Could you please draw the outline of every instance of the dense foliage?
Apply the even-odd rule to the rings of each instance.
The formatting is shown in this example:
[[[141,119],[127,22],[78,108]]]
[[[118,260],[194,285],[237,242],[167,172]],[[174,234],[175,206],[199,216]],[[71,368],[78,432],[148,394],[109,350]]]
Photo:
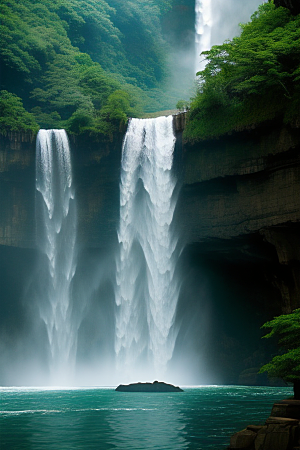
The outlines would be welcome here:
[[[171,6],[171,0],[134,0],[127,2],[119,0],[4,0],[1,3],[1,89],[10,93],[13,100],[19,97],[29,115],[24,129],[36,130],[36,121],[40,127],[65,127],[70,131],[76,133],[84,131],[95,133],[111,134],[121,126],[129,115],[138,115],[148,105],[148,109],[159,109],[164,100],[162,89],[165,73],[166,45],[161,35],[160,18]],[[0,133],[5,134],[8,130],[20,127],[22,123],[14,119],[15,114],[9,119],[1,122]],[[7,96],[3,101],[8,101]]]
[[[268,338],[273,337],[278,338],[278,342],[280,349],[280,354],[276,356],[267,364],[261,368],[260,373],[267,372],[270,377],[280,377],[286,381],[294,383],[297,388],[296,396],[300,396],[300,391],[298,392],[300,385],[300,309],[296,309],[293,313],[276,317],[272,320],[264,324],[262,328],[271,328],[271,331],[263,337]]]
[[[217,137],[230,131],[251,128],[264,121],[280,117],[287,123],[300,124],[300,15],[294,17],[289,10],[283,7],[275,8],[274,3],[270,2],[260,6],[258,10],[252,17],[250,22],[241,26],[242,30],[241,35],[221,45],[215,46],[202,54],[207,62],[205,69],[199,73],[199,82],[197,96],[191,101],[188,125],[186,131],[186,137],[192,141]]]
[[[4,90],[0,92],[0,129],[2,134],[6,135],[10,131],[19,131],[19,130],[32,132],[36,132],[39,128],[39,127],[35,120],[34,116],[26,111],[23,106],[21,99],[14,94],[12,94]]]

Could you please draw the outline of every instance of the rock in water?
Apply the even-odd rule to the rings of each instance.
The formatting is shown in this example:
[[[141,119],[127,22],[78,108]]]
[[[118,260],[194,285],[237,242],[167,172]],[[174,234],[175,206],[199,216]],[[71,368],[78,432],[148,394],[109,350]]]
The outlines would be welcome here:
[[[115,389],[116,391],[127,392],[179,392],[183,392],[183,391],[180,387],[171,385],[172,384],[167,384],[163,382],[154,381],[153,383],[134,383],[127,385],[120,385]]]

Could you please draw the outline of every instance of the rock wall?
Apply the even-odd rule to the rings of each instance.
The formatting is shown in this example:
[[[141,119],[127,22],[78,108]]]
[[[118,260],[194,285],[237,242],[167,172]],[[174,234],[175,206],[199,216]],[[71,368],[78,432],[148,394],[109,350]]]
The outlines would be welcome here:
[[[258,263],[264,259],[266,265],[272,262],[278,269],[272,283],[281,291],[283,311],[288,312],[299,305],[299,289],[300,261],[299,242],[300,220],[300,159],[299,155],[300,141],[300,129],[287,128],[280,123],[237,134],[214,141],[204,142],[196,146],[184,145],[184,165],[183,186],[180,207],[180,214],[184,219],[184,230],[187,241],[199,243],[201,251],[207,254],[217,254],[221,257],[237,261],[249,258],[250,253]],[[252,244],[248,241],[252,235]]]
[[[30,248],[35,246],[35,214],[34,209],[35,187],[35,140],[32,135],[13,132],[6,137],[1,137],[0,142],[0,190],[1,194],[0,199],[0,245],[9,246]]]
[[[298,450],[300,443],[300,400],[287,399],[275,404],[272,409],[270,417],[266,420],[265,424],[260,426],[254,425],[250,425],[245,429],[236,433],[231,437],[228,450],[240,449],[249,450]]]
[[[182,168],[182,188],[177,211],[185,246],[182,257],[184,278],[179,307],[184,321],[188,311],[192,311],[186,322],[198,328],[199,342],[197,352],[201,353],[204,341],[208,349],[204,359],[225,384],[268,384],[268,378],[257,374],[260,367],[267,362],[276,350],[275,344],[261,339],[263,332],[260,328],[266,321],[283,313],[287,313],[300,306],[300,241],[300,172],[299,168],[300,130],[286,127],[280,123],[272,123],[267,126],[194,145],[183,143],[182,160],[178,161]],[[206,322],[212,317],[208,331],[200,318],[206,316]],[[195,310],[194,304],[198,304],[200,311]]]
[[[85,136],[70,137],[73,173],[78,207],[78,234],[81,247],[109,247],[116,239],[116,233],[119,216],[119,183],[123,134],[114,135],[113,141],[101,141],[93,140]],[[0,187],[1,191],[0,204],[0,245],[27,248],[36,248],[35,197],[35,137],[28,134],[12,133],[6,137],[0,136]],[[178,136],[177,153],[181,154],[182,134],[185,124],[186,115],[182,113],[174,116],[174,128]]]
[[[187,114],[183,113],[174,117],[174,126],[177,136],[175,155],[175,170],[181,181],[181,190],[176,211],[183,249],[179,263],[182,279],[178,310],[180,329],[174,354],[195,353],[195,364],[201,372],[203,359],[210,374],[208,382],[220,383],[263,384],[269,382],[257,374],[258,368],[266,362],[274,349],[261,340],[260,326],[272,317],[299,307],[300,289],[300,235],[299,231],[300,215],[299,195],[300,181],[299,159],[300,131],[286,127],[279,123],[192,146],[185,143],[181,136]],[[14,311],[22,311],[22,293],[38,259],[35,238],[35,143],[31,136],[13,134],[0,140],[0,256],[3,298],[0,304],[0,331],[8,323],[5,317],[10,317],[10,330]],[[98,142],[82,137],[70,139],[78,212],[78,234],[81,255],[79,265],[85,274],[87,266],[95,270],[93,261],[101,262],[106,253],[111,255],[118,238],[116,232],[119,214],[119,181],[122,139],[121,134],[111,142]],[[23,314],[19,313],[19,318],[14,325],[17,331],[23,322]]]
[[[209,238],[227,238],[249,233],[268,227],[291,222],[298,223],[300,218],[299,206],[300,170],[299,159],[300,135],[299,130],[294,130],[284,127],[272,128],[268,130],[264,129],[238,135],[213,142],[205,142],[196,147],[186,147],[184,162],[184,188],[183,193],[186,215],[193,218],[186,226],[188,230],[190,240],[199,241]]]
[[[113,142],[105,142],[89,141],[81,137],[71,141],[72,159],[78,209],[78,234],[79,244],[83,247],[102,248],[111,246],[116,240],[117,236],[116,232],[119,218],[119,187],[122,143],[123,135],[116,135]]]
[[[182,142],[182,132],[185,126],[186,114],[182,113],[174,116],[174,128],[177,134],[176,155],[176,171],[182,179],[182,187],[177,211],[185,245],[194,245],[194,251],[213,259],[218,258],[233,262],[246,261],[271,263],[278,268],[271,283],[281,292],[283,311],[288,311],[299,305],[300,253],[299,225],[300,221],[300,166],[299,161],[300,131],[275,123],[247,132],[239,133],[214,141],[208,141],[192,146]],[[82,137],[70,139],[79,216],[78,233],[81,247],[107,248],[116,242],[116,232],[119,214],[119,182],[122,136],[118,134],[112,142],[98,142]],[[35,139],[31,135],[13,133],[0,139],[0,245],[24,248],[35,248]]]
[[[81,246],[100,247],[109,245],[115,239],[119,210],[119,181],[122,139],[122,135],[117,135],[112,142],[103,142],[93,141],[84,137],[70,138],[73,171],[78,207],[78,233]],[[0,187],[1,191],[0,204],[0,246],[9,246],[25,248],[36,248],[35,193],[35,138],[30,135],[13,133],[8,136],[0,138]]]

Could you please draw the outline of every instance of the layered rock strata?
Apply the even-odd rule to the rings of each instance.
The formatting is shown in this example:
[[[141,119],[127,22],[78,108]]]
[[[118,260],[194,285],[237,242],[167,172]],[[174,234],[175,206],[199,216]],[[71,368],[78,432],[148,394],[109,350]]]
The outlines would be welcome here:
[[[212,254],[219,248],[219,256],[238,260],[242,254],[236,252],[237,248],[247,257],[247,252],[251,251],[251,247],[243,245],[249,240],[249,236],[254,236],[258,247],[266,259],[271,258],[282,274],[275,276],[272,282],[280,290],[282,297],[282,310],[287,313],[299,305],[300,253],[299,239],[300,231],[300,129],[293,129],[276,123],[271,126],[237,134],[214,141],[203,142],[193,146],[186,145],[184,150],[184,177],[180,208],[180,216],[184,218],[184,231],[187,241],[199,243],[199,251]]]
[[[278,404],[274,404],[271,415],[266,421],[264,425],[260,426],[250,425],[245,429],[235,434],[231,437],[229,449],[228,450],[240,449],[249,450],[298,450],[300,447],[300,401],[296,400],[284,400]]]
[[[177,136],[175,152],[175,169],[182,186],[176,210],[182,243],[184,249],[180,258],[180,269],[183,279],[178,308],[182,332],[178,337],[178,345],[196,337],[202,316],[208,324],[204,310],[212,315],[211,332],[206,331],[205,343],[215,350],[207,354],[206,358],[212,368],[216,368],[222,383],[260,384],[268,382],[257,376],[258,368],[268,361],[271,350],[266,351],[262,344],[260,326],[272,317],[299,307],[300,289],[300,163],[300,130],[273,123],[260,128],[191,146],[184,142],[182,135],[186,116],[184,112],[175,117],[174,126]],[[99,258],[107,251],[111,256],[117,243],[117,228],[119,217],[119,183],[122,139],[121,134],[111,142],[96,142],[84,136],[70,139],[73,171],[78,209],[78,238],[80,251],[96,253]],[[0,140],[0,258],[5,268],[5,261],[9,260],[12,267],[16,266],[20,253],[24,261],[33,261],[36,247],[35,192],[35,143],[31,136],[15,133]],[[9,292],[16,279],[21,280],[21,276],[11,271],[4,279],[4,291]],[[16,305],[20,300],[19,295],[6,295],[2,310],[7,304]],[[202,340],[197,338],[196,354],[203,352]],[[184,330],[192,330],[189,338]]]

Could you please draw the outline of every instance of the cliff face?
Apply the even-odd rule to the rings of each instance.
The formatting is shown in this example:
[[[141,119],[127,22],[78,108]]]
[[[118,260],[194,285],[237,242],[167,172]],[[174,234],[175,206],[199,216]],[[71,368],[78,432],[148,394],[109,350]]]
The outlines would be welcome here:
[[[117,135],[112,143],[108,142],[101,143],[80,137],[76,139],[71,137],[70,142],[72,157],[73,173],[76,189],[76,196],[79,214],[78,222],[78,233],[81,246],[100,247],[109,245],[115,237],[119,211],[119,181],[122,139],[122,135]],[[0,245],[25,248],[36,248],[35,197],[35,140],[29,135],[13,133],[9,136],[0,138],[0,184],[1,188],[0,211]]]
[[[32,135],[12,132],[5,138],[1,137],[0,142],[0,190],[1,194],[0,199],[0,245],[19,247],[35,247],[35,213],[34,209],[35,187],[35,141]]]
[[[119,217],[119,189],[122,139],[123,135],[117,135],[112,142],[90,142],[81,137],[71,140],[72,158],[78,210],[78,234],[79,242],[82,247],[92,247],[97,248],[110,247],[117,237],[116,233]]]
[[[188,325],[197,327],[199,334],[199,353],[204,341],[209,350],[205,358],[207,362],[221,377],[222,383],[263,384],[268,382],[266,378],[256,375],[259,369],[276,349],[268,347],[269,343],[260,339],[264,332],[259,329],[264,322],[277,315],[287,313],[300,306],[300,195],[300,130],[288,128],[279,123],[257,129],[193,145],[183,144],[182,177],[182,188],[177,211],[186,246],[182,256],[184,279],[179,308]],[[203,331],[211,316],[210,332]],[[197,313],[191,299],[200,306]],[[207,317],[204,324],[200,318]],[[187,318],[187,311],[193,311]]]
[[[289,222],[299,222],[299,199],[300,175],[299,158],[300,132],[283,127],[275,128],[264,129],[213,142],[205,142],[196,148],[187,148],[185,153],[184,172],[184,195],[186,199],[185,205],[188,213],[193,212],[193,220],[188,223],[190,239],[198,241],[209,238],[227,238],[249,233],[268,227]]]
[[[300,173],[299,157],[300,131],[276,124],[192,146],[181,141],[185,122],[185,114],[180,114],[174,120],[177,137],[175,153],[175,169],[183,182],[176,211],[184,248],[178,264],[183,278],[178,306],[180,327],[175,354],[189,353],[192,343],[200,365],[204,357],[209,368],[220,376],[213,382],[253,384],[265,382],[257,379],[257,368],[268,360],[269,351],[261,341],[260,326],[272,317],[299,307],[300,289],[300,207],[299,203]],[[0,331],[9,323],[8,335],[13,327],[17,332],[25,323],[21,296],[38,258],[35,236],[35,143],[30,136],[14,134],[0,140],[0,258],[2,291],[4,295],[0,307]],[[106,251],[111,255],[117,238],[116,230],[119,216],[119,183],[122,136],[117,136],[113,143],[92,142],[84,137],[70,139],[78,212],[78,237],[81,254],[78,266],[85,275],[88,260],[94,271],[94,261],[101,261]],[[13,311],[22,311],[16,320]],[[107,288],[112,298],[111,288]]]
[[[92,140],[84,136],[70,137],[73,175],[75,185],[78,214],[78,235],[80,247],[108,248],[116,239],[116,233],[119,217],[119,190],[121,155],[123,135],[119,134],[114,136],[113,142]],[[0,185],[1,189],[0,208],[0,245],[27,248],[36,248],[35,197],[35,139],[31,135],[12,133],[6,137],[0,136]],[[185,125],[185,114],[178,114],[174,120],[174,127],[178,136],[177,153],[182,153],[182,131]]]
[[[241,133],[212,142],[205,142],[193,147],[186,145],[184,155],[184,178],[181,205],[181,216],[188,219],[183,223],[188,242],[198,242],[206,253],[214,253],[218,247],[221,255],[236,259],[247,259],[256,246],[257,255],[252,258],[270,260],[285,273],[282,277],[274,276],[273,282],[280,288],[283,299],[283,310],[287,312],[299,305],[299,280],[300,253],[299,248],[300,214],[300,159],[299,155],[300,141],[300,130],[284,127],[279,123],[272,126]],[[256,241],[255,245],[248,243],[250,237]]]
[[[274,275],[273,283],[280,289],[283,300],[283,310],[288,311],[299,304],[300,236],[299,232],[300,214],[300,166],[299,161],[300,131],[277,124],[192,146],[182,143],[182,133],[185,123],[185,113],[174,117],[174,125],[177,135],[176,160],[177,171],[181,173],[183,185],[177,210],[186,245],[197,244],[198,251],[210,258],[225,258],[236,262],[240,260],[271,261],[283,272],[283,276]],[[82,137],[71,139],[72,160],[78,207],[78,234],[81,247],[109,247],[115,242],[119,211],[119,181],[122,139],[122,135],[116,136],[113,143],[93,142]],[[31,136],[14,133],[1,139],[0,152],[0,184],[1,188],[0,245],[24,248],[35,248],[35,142]]]

